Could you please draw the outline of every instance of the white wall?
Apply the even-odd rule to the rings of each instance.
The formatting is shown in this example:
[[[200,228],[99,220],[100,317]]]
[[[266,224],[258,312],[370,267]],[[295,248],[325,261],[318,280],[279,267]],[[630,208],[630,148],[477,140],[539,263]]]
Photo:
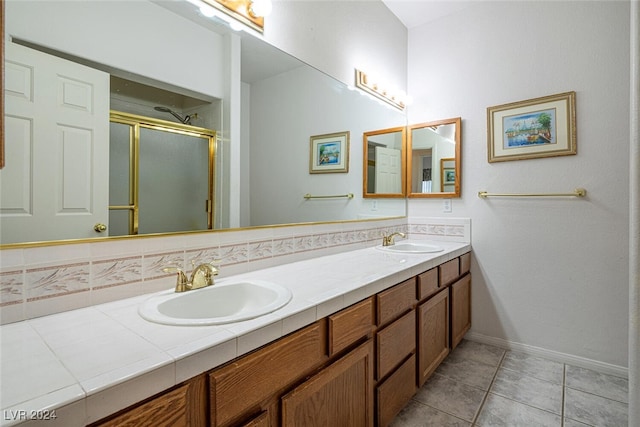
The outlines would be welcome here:
[[[381,1],[309,0],[274,0],[272,13],[266,18],[264,36],[265,40],[277,47],[349,85],[355,85],[355,68],[377,75],[381,81],[406,91],[407,73],[407,29],[389,10]]]
[[[454,200],[452,216],[472,217],[473,273],[473,333],[621,366],[627,366],[629,223],[629,2],[573,2],[485,2],[409,31],[409,90],[415,101],[409,112],[409,123],[458,116],[463,118],[462,149],[462,199]],[[573,156],[495,163],[487,163],[486,107],[573,90],[577,92],[577,122],[578,154]],[[566,192],[582,186],[588,190],[587,199],[479,199],[476,192]],[[409,217],[441,215],[442,201],[410,200]]]
[[[250,185],[251,225],[258,225],[300,222],[355,219],[362,215],[381,216],[402,216],[406,213],[404,200],[392,199],[378,201],[373,211],[371,201],[362,198],[363,163],[363,133],[367,131],[405,125],[405,115],[385,104],[372,100],[368,95],[349,89],[334,79],[309,67],[300,67],[253,84],[250,89],[251,106]],[[347,173],[309,174],[310,136],[350,131],[349,169]],[[323,195],[354,193],[355,199],[343,199],[306,200],[302,197],[306,194]]]
[[[97,63],[103,71],[142,82],[149,81],[160,88],[164,82],[170,89],[183,88],[182,94],[194,93],[222,99],[224,92],[224,85],[222,63],[223,41],[221,36],[205,29],[159,6],[146,1],[29,1],[6,1],[6,38],[15,37]],[[189,70],[185,72],[185,64],[189,64]],[[142,75],[148,79],[139,79]]]

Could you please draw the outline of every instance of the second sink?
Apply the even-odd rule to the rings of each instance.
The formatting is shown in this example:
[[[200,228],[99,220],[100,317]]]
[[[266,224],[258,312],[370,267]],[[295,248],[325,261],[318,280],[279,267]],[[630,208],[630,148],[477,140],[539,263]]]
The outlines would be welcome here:
[[[183,293],[165,292],[152,297],[141,304],[138,311],[141,316],[147,320],[157,323],[172,325],[214,325],[230,323],[255,318],[272,312],[287,304],[290,300],[292,295],[289,289],[271,282],[259,280],[220,282],[208,287]]]

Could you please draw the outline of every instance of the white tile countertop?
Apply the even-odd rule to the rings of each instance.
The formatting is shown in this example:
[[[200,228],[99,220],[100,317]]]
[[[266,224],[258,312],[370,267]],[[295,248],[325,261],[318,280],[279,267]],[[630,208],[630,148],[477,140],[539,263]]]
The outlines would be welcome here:
[[[361,249],[278,266],[217,280],[259,279],[274,282],[289,288],[294,296],[288,304],[272,313],[250,320],[217,326],[168,326],[145,321],[138,313],[139,304],[154,294],[142,296],[0,326],[1,375],[0,380],[1,426],[17,425],[31,418],[49,419],[47,426],[82,426],[95,421],[222,364],[387,288],[471,250],[470,243],[432,241],[444,248],[444,252],[419,254],[401,254],[382,251],[375,248]],[[167,290],[175,285],[172,281],[167,281]]]

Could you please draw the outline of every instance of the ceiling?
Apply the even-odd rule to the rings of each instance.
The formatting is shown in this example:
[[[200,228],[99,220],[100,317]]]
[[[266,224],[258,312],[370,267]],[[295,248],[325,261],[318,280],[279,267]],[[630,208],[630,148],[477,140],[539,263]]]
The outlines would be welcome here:
[[[460,10],[467,8],[474,1],[454,0],[381,0],[400,20],[408,29],[422,25],[426,23],[443,17]]]

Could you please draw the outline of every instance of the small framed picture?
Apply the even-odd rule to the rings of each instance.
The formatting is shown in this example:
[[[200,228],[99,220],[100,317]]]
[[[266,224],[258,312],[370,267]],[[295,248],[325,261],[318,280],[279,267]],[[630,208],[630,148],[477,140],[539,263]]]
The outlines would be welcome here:
[[[494,162],[569,155],[577,154],[576,128],[575,92],[567,92],[559,94],[491,107],[487,108],[488,134],[488,162]]]
[[[452,192],[456,191],[456,187],[457,181],[456,177],[455,158],[441,158],[440,161],[441,176],[440,191],[443,192]]]
[[[348,172],[349,162],[349,143],[350,133],[347,131],[338,133],[310,136],[310,154],[309,173],[344,173]]]

